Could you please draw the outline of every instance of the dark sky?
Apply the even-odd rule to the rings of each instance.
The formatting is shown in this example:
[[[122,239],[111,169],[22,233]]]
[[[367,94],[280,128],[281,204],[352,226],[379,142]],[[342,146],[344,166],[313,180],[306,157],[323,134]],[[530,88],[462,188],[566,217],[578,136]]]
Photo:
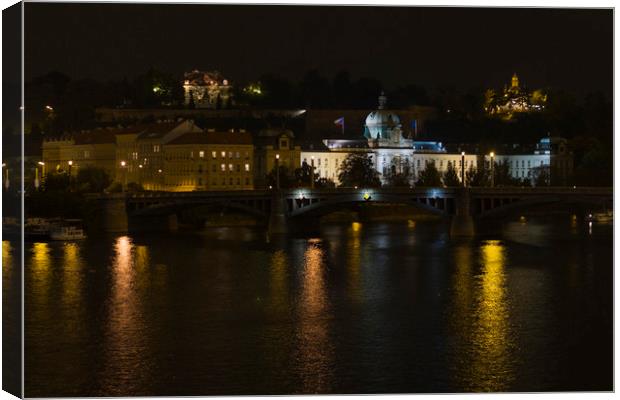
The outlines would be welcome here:
[[[583,92],[602,91],[611,96],[613,69],[612,10],[441,8],[390,7],[175,5],[113,4],[52,4],[26,3],[25,23],[26,41],[26,80],[55,69],[75,78],[94,78],[103,80],[134,76],[152,67],[177,74],[192,69],[218,70],[234,82],[251,80],[266,72],[276,73],[292,79],[300,78],[308,69],[317,68],[329,77],[342,69],[349,70],[353,78],[364,76],[375,77],[389,87],[404,83],[414,83],[429,87],[452,85],[464,89],[479,86],[502,86],[515,71],[530,88],[547,86]]]

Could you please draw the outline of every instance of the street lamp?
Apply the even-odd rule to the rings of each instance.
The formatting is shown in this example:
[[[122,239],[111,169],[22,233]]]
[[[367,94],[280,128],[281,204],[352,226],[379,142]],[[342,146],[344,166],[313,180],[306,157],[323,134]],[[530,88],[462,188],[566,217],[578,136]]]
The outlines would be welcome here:
[[[9,188],[9,169],[4,162],[3,164],[2,162],[2,168],[6,169],[5,170],[5,180],[4,185],[6,190],[10,189]]]
[[[310,173],[311,183],[311,189],[314,189],[314,156],[311,156],[311,169]]]
[[[465,151],[461,152],[461,174],[462,186],[464,187],[466,186],[465,179]]]
[[[491,164],[491,187],[494,187],[494,156],[495,156],[494,152],[490,152]]]
[[[278,154],[276,154],[276,190],[279,190],[280,188],[280,182],[279,165],[279,161],[280,155]]]
[[[121,161],[120,164],[123,171],[123,179],[122,190],[123,194],[125,192],[126,180],[127,176],[126,169],[126,163],[125,161]]]

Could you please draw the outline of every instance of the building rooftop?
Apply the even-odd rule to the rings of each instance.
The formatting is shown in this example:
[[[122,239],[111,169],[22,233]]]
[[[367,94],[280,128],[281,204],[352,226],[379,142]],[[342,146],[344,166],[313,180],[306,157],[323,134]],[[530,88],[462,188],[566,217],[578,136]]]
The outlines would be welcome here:
[[[250,145],[253,143],[251,134],[247,132],[193,132],[182,135],[168,143],[172,145],[191,144],[227,144],[246,145]]]

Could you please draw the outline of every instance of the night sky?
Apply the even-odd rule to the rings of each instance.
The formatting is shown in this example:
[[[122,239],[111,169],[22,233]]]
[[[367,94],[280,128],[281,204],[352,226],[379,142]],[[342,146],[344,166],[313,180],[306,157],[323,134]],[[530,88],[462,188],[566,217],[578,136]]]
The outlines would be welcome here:
[[[460,89],[480,87],[502,87],[516,71],[528,87],[554,87],[578,92],[601,91],[610,96],[612,92],[613,62],[613,23],[612,10],[439,8],[397,7],[163,5],[119,4],[48,4],[26,3],[26,80],[53,70],[62,71],[74,79],[89,78],[104,80],[132,77],[152,67],[179,75],[191,69],[218,70],[234,82],[257,79],[262,73],[275,73],[290,79],[299,79],[310,69],[315,68],[330,77],[340,70],[349,70],[353,79],[365,76],[376,78],[388,87],[409,83],[432,87],[453,85]]]

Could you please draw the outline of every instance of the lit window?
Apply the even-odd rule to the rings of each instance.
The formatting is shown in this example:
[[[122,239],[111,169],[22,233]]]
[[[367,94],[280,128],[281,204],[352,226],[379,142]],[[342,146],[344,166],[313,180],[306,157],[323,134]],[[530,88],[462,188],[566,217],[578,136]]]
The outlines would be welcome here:
[[[224,158],[226,157],[226,152],[224,151],[221,152],[221,157]]]
[[[233,164],[229,164],[229,171],[233,171]]]
[[[232,158],[233,157],[233,153],[232,152],[228,152],[228,158]]]
[[[236,159],[240,158],[240,153],[238,152],[236,152],[235,157],[236,158],[238,158]]]
[[[199,156],[200,158],[204,158],[204,151],[199,151]]]
[[[226,171],[226,167],[225,164],[221,164],[221,170],[222,172]]]
[[[245,166],[245,171],[247,171],[245,172],[250,171],[250,167],[249,163],[246,163]]]
[[[157,153],[160,152],[160,145],[153,145],[153,152]]]
[[[217,155],[216,151],[212,151],[212,157],[214,160],[217,156]]]

